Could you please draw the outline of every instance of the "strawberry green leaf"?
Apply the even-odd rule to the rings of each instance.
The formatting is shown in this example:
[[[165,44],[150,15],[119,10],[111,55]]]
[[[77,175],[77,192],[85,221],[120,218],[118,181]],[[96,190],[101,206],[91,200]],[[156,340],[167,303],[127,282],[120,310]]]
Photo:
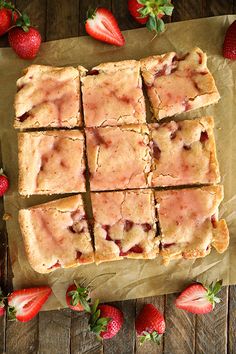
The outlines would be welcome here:
[[[156,17],[154,16],[150,16],[146,25],[149,31],[157,30],[156,29]]]
[[[165,28],[165,26],[163,20],[158,18],[156,21],[156,31],[159,32],[163,32]]]
[[[137,0],[137,1],[139,4],[146,5],[147,1],[148,0]]]
[[[174,8],[175,7],[171,4],[167,5],[165,5],[161,7],[161,9],[165,15],[166,14],[167,16],[171,16]]]
[[[16,309],[14,307],[10,306],[8,306],[7,310],[8,316],[8,320],[13,321],[17,320],[16,319]]]
[[[151,333],[144,331],[142,336],[140,337],[140,341],[142,345],[145,341],[153,341],[155,343],[160,344],[160,339],[161,341],[162,334],[158,334],[158,332],[154,331]]]

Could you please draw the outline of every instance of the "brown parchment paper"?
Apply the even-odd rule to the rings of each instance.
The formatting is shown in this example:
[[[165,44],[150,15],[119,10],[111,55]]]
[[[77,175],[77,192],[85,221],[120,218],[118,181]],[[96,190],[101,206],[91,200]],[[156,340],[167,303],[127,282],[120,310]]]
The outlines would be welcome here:
[[[173,50],[186,52],[196,45],[208,53],[208,65],[216,80],[216,83],[221,95],[220,103],[188,113],[180,115],[176,119],[197,117],[203,115],[211,115],[215,116],[217,150],[222,178],[225,189],[225,199],[221,206],[220,216],[226,219],[229,227],[231,239],[229,250],[222,255],[218,254],[213,250],[210,255],[203,259],[173,261],[166,267],[162,265],[160,259],[147,261],[137,260],[126,260],[102,264],[98,266],[94,264],[67,270],[58,270],[47,275],[36,273],[29,265],[26,258],[17,218],[19,208],[30,206],[59,197],[36,196],[25,199],[18,196],[17,189],[17,135],[12,126],[14,114],[13,107],[16,80],[21,74],[22,69],[31,63],[17,58],[11,49],[0,49],[0,108],[1,140],[3,156],[3,166],[11,181],[10,189],[5,198],[5,211],[13,216],[7,223],[8,237],[12,268],[14,276],[13,281],[14,288],[18,288],[44,284],[49,284],[52,288],[54,294],[44,306],[44,310],[55,309],[65,306],[65,291],[68,285],[74,279],[85,278],[89,281],[100,274],[111,273],[100,277],[94,281],[94,295],[104,301],[123,300],[174,292],[180,290],[189,280],[196,279],[207,282],[217,279],[223,279],[225,284],[232,284],[236,282],[236,142],[236,62],[226,60],[221,55],[224,36],[229,24],[235,20],[236,16],[233,15],[187,21],[168,25],[165,33],[153,39],[153,34],[144,29],[125,31],[126,45],[122,48],[118,48],[101,43],[87,37],[75,38],[55,41],[42,44],[41,50],[34,63],[60,66],[81,64],[89,68],[102,62],[129,59],[138,59],[153,54],[159,54]]]

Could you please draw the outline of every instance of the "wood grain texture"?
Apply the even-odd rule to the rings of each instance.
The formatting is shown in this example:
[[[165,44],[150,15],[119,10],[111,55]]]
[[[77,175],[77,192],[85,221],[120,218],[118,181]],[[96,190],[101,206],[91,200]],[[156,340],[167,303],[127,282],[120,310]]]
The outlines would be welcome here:
[[[217,0],[203,0],[203,9],[204,17],[207,16],[215,16],[234,13],[234,9],[233,8],[234,4],[233,1]]]
[[[22,12],[24,12],[30,17],[31,25],[36,27],[39,31],[42,37],[43,42],[45,39],[46,19],[46,0],[34,0],[30,1],[26,0],[16,0],[16,5],[18,9]]]
[[[164,343],[165,338],[163,337],[160,345],[156,344],[152,342],[147,342],[143,345],[140,345],[140,341],[138,337],[135,335],[136,339],[136,344],[135,353],[140,354],[159,354],[163,353]],[[136,318],[143,307],[144,305],[145,304],[150,303],[157,307],[164,315],[165,310],[164,305],[165,307],[165,296],[157,296],[155,297],[150,297],[141,299],[137,299],[136,306]]]
[[[176,296],[175,294],[171,294],[166,296],[165,308],[166,330],[164,341],[164,349],[163,353],[168,354],[195,354],[195,315],[192,314],[176,308],[174,303]],[[208,352],[204,352],[204,354],[208,354]]]
[[[203,17],[203,5],[202,0],[175,0],[173,1],[174,7],[174,9],[172,17],[172,21],[176,22],[177,21],[189,20],[191,19]]]
[[[11,354],[22,353],[33,354],[37,353],[38,347],[38,316],[29,322],[24,323],[8,321],[7,323],[6,338],[7,348],[6,353]]]
[[[38,354],[52,354],[54,353],[59,354],[70,354],[70,334],[71,318],[71,314],[70,310],[66,309],[67,310],[44,312],[40,312],[39,317],[39,347]]]
[[[228,287],[224,287],[220,293],[220,296],[222,300],[220,304],[217,304],[213,312],[210,313],[203,316],[196,316],[196,354],[200,354],[204,353],[211,354],[222,354],[227,353],[227,325],[228,303]]]
[[[232,354],[236,354],[236,307],[236,286],[230,286],[229,289],[229,295],[228,314],[228,353]]]
[[[73,37],[78,36],[79,24],[79,0],[66,0],[68,1],[60,0],[51,0],[47,2],[47,17],[46,40],[52,40]]]
[[[83,312],[73,312],[72,310],[71,317],[71,332],[70,334],[71,338],[70,343],[71,341],[71,354],[85,354],[83,353],[89,354],[102,353],[103,349],[102,342],[98,341],[95,335],[88,331],[88,316]]]
[[[84,0],[80,0],[79,22],[79,34],[82,35],[87,35],[84,24],[87,17],[87,12],[89,8],[94,9],[95,9],[98,7],[105,7],[111,10],[111,0],[92,0],[88,1]],[[120,1],[121,4],[124,1]]]

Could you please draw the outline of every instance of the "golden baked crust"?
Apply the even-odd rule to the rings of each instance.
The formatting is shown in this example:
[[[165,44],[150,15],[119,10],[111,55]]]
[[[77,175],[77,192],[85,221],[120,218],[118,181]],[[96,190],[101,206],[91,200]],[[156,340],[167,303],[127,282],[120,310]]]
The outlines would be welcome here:
[[[220,96],[215,84],[214,78],[207,68],[207,56],[199,47],[194,49],[180,58],[177,53],[172,52],[161,55],[151,56],[147,58],[141,59],[141,70],[151,104],[154,117],[158,120],[170,116],[218,102]]]
[[[138,190],[136,191],[124,191],[114,192],[92,193],[91,195],[94,218],[95,258],[96,263],[118,260],[125,258],[142,259],[154,259],[159,252],[159,240],[156,236],[156,221],[153,190]]]
[[[156,191],[155,195],[161,232],[161,254],[166,264],[172,259],[184,258],[187,259],[203,257],[210,253],[212,245],[220,253],[224,252],[227,248],[229,243],[229,234],[225,220],[218,220],[218,207],[223,198],[223,186],[218,185],[216,186],[209,186],[198,188],[175,190]]]
[[[86,128],[86,138],[88,162],[90,174],[90,186],[92,191],[121,189],[134,188],[140,188],[149,186],[151,161],[149,141],[149,131],[146,125],[129,125],[120,127],[112,127]]]
[[[79,194],[74,196],[35,206],[28,209],[23,209],[19,211],[19,222],[24,242],[26,252],[29,262],[34,270],[40,273],[48,273],[59,268],[67,268],[94,262],[94,255],[92,243],[85,215],[82,198]]]
[[[198,119],[181,121],[177,122],[173,121],[162,124],[150,124],[149,128],[151,132],[152,150],[153,161],[152,168],[152,186],[172,186],[192,184],[205,184],[216,183],[220,181],[220,175],[218,163],[216,156],[216,152],[213,128],[214,128],[214,122],[213,117],[203,117]]]
[[[19,194],[26,196],[36,194],[48,194],[76,192],[85,192],[85,180],[84,173],[85,169],[84,154],[84,136],[79,130],[61,130],[59,131],[27,132],[23,133],[18,133],[18,143],[19,175]]]
[[[85,123],[86,127],[107,126],[114,126],[126,124],[132,124],[145,123],[146,114],[145,107],[144,97],[142,89],[142,81],[140,73],[140,62],[135,60],[125,60],[127,61],[105,63],[97,66],[88,71],[86,76],[81,77],[82,87],[83,107]]]
[[[32,65],[24,70],[22,77],[17,80],[17,87],[18,91],[15,96],[15,118],[14,127],[21,129],[48,127],[76,127],[82,125],[80,93],[80,71],[83,75],[84,69],[82,66],[77,69],[73,67],[55,67],[40,65]]]

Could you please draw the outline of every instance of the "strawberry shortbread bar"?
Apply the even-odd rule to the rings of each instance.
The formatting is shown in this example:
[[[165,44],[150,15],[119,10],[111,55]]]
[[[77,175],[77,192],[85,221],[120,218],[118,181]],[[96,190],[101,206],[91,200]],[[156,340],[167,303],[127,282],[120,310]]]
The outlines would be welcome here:
[[[183,56],[180,56],[174,52],[149,57],[141,60],[141,69],[154,116],[157,120],[163,118],[208,105],[218,101],[220,96],[216,87],[214,79],[207,67],[207,56],[198,47]]]
[[[161,232],[161,254],[167,264],[171,259],[182,258],[189,259],[203,257],[210,253],[212,245],[220,254],[227,249],[229,242],[229,235],[226,223],[224,219],[218,220],[218,209],[219,205],[223,199],[223,187],[219,185],[217,186],[210,186],[199,188],[176,190],[155,191],[155,195]]]
[[[135,188],[145,187],[149,185],[149,175],[151,164],[148,130],[147,125],[130,125],[119,127],[86,128],[86,134],[87,152],[90,175],[90,186],[92,191],[107,190]]]
[[[127,61],[115,62],[101,64],[95,67],[84,76],[81,78],[82,84],[82,91],[83,105],[85,124],[87,127],[100,126],[115,126],[125,124],[145,123],[145,119],[146,115],[144,98],[142,88],[142,81],[140,73],[140,61],[128,60]]]
[[[72,130],[61,130],[59,131],[30,132],[18,133],[19,165],[19,191],[21,195],[44,194],[66,193],[75,192],[85,192],[85,179],[84,174],[85,170],[84,153],[84,136],[80,131]]]
[[[14,127],[21,129],[45,127],[72,127],[81,126],[82,122],[81,115],[80,90],[80,72],[83,72],[83,67],[77,69],[73,67],[55,67],[39,65],[32,65],[25,69],[24,74],[17,82],[17,93],[15,97],[15,118]]]
[[[40,273],[45,273],[50,272],[59,268],[66,268],[94,262],[94,252],[86,218],[82,199],[80,195],[70,197],[35,206],[28,209],[23,209],[19,211],[19,222],[23,237],[26,251],[29,261],[33,269]]]
[[[219,182],[220,176],[218,162],[216,156],[214,136],[213,129],[214,125],[214,121],[212,117],[204,117],[199,119],[179,121],[179,122],[172,121],[168,123],[160,124],[155,124],[149,125],[151,133],[151,141],[153,161],[152,168],[152,186],[168,186],[194,184],[207,184]]]
[[[150,259],[155,258],[159,251],[159,240],[156,236],[156,223],[153,191],[149,190],[140,190],[138,191],[126,191],[112,192],[92,193],[91,198],[95,224],[94,225],[95,249],[95,261],[98,263],[108,261],[118,260],[124,258]]]

